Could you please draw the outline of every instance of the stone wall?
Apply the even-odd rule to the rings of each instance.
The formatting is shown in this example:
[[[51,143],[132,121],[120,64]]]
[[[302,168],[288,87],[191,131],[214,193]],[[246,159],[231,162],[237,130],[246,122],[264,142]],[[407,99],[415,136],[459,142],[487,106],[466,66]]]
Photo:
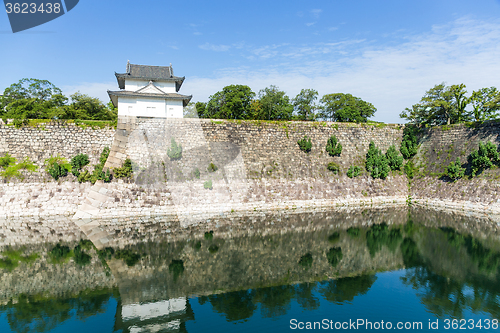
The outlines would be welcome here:
[[[101,193],[92,190],[89,184],[78,184],[72,175],[57,182],[50,179],[43,170],[21,181],[0,184],[0,216],[42,216],[75,213],[79,205],[82,212],[94,211],[91,215],[100,217],[177,214],[190,215],[194,213],[246,210],[277,209],[368,203],[404,203],[408,192],[405,176],[394,174],[386,180],[373,180],[365,174],[351,180],[345,174],[350,165],[363,165],[369,142],[373,141],[384,151],[392,144],[399,146],[402,130],[399,125],[351,124],[304,122],[271,122],[186,119],[171,120],[125,117],[119,119],[116,133],[111,129],[84,129],[73,124],[46,124],[37,128],[0,126],[4,138],[0,149],[20,159],[27,155],[41,168],[45,159],[58,153],[68,159],[79,153],[87,153],[95,164],[104,146],[112,146],[106,167],[112,168],[121,166],[126,157],[130,157],[134,163],[134,178],[132,182],[116,180],[109,184],[96,184]],[[331,135],[335,135],[344,147],[341,156],[330,157],[325,150],[326,142]],[[167,154],[172,138],[183,147],[182,159],[172,161]],[[306,153],[299,149],[297,141],[306,135],[312,140],[312,152]],[[332,161],[340,165],[341,175],[334,175],[325,166]],[[219,169],[213,173],[207,170],[211,162]],[[212,190],[203,188],[207,181],[212,181]],[[200,179],[194,176],[196,167],[200,172]],[[82,213],[78,217],[90,217]]]
[[[468,167],[467,158],[473,150],[477,150],[480,142],[490,141],[498,146],[500,139],[500,123],[491,122],[481,125],[471,126],[464,124],[437,127],[425,130],[421,139],[421,143],[416,159],[416,164],[420,166],[420,174],[411,182],[411,195],[415,204],[438,208],[442,207],[486,214],[500,214],[500,208],[500,170],[496,167],[485,171],[471,179],[465,178],[456,181],[452,181],[443,175],[451,161],[455,161],[458,157],[464,167]]]

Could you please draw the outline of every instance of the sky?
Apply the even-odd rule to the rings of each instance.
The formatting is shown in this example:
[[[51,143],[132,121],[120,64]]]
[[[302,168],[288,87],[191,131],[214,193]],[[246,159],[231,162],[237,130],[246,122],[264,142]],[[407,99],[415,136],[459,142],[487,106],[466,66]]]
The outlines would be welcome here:
[[[274,84],[293,98],[304,88],[316,89],[320,96],[331,93],[349,93],[373,104],[377,109],[373,120],[394,123],[405,122],[398,116],[405,108],[417,103],[427,90],[440,83],[453,84],[465,83],[468,93],[481,88],[500,85],[500,0],[463,0],[375,1],[371,0],[329,1],[234,0],[230,1],[150,0],[81,0],[74,9],[55,20],[22,32],[12,33],[6,12],[0,13],[0,91],[23,78],[45,79],[62,89],[67,96],[77,91],[99,98],[106,104],[109,100],[107,90],[119,90],[114,74],[125,72],[127,60],[134,64],[166,66],[172,63],[175,75],[187,77],[179,93],[193,96],[192,101],[207,101],[210,96],[230,84],[247,84],[255,92]]]

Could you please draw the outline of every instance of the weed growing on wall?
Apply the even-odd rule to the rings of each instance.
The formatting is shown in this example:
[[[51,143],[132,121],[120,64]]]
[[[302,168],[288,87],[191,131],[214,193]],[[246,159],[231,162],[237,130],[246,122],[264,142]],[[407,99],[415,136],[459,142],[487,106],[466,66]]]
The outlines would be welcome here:
[[[468,158],[471,168],[471,173],[473,177],[478,173],[493,166],[494,163],[500,162],[499,153],[496,145],[489,141],[485,144],[480,141],[478,150],[473,151]]]
[[[340,156],[340,155],[342,151],[342,145],[338,141],[336,137],[337,136],[332,135],[327,141],[326,150],[329,154],[331,156]]]
[[[447,176],[451,179],[455,181],[456,180],[464,177],[466,169],[462,167],[462,165],[458,156],[455,162],[451,161],[447,169]]]
[[[104,165],[109,155],[110,151],[109,147],[104,147],[103,151],[100,156],[99,160],[99,164],[94,165],[94,169],[92,173],[87,170],[83,172],[82,171],[78,177],[78,180],[80,183],[85,182],[90,182],[93,184],[98,180],[102,180],[107,183],[111,181],[112,177],[110,170],[103,171]]]
[[[7,153],[2,157],[0,157],[0,166],[3,170],[0,171],[0,177],[4,178],[8,180],[14,177],[22,180],[24,177],[20,170],[26,170],[30,172],[34,172],[39,168],[28,158],[30,157],[25,157],[22,162],[16,163],[18,160]]]
[[[414,176],[417,170],[417,169],[414,164],[412,160],[409,160],[404,166],[404,171],[407,176],[409,179],[413,179]]]
[[[340,170],[340,166],[336,163],[332,162],[329,162],[327,166],[327,168],[328,170],[333,172],[335,174],[339,174]]]
[[[218,167],[214,164],[212,163],[211,162],[207,168],[207,171],[210,172],[214,172],[218,170]]]
[[[347,172],[347,176],[350,178],[356,177],[359,176],[360,172],[361,172],[361,168],[359,166],[355,166],[354,165],[350,166]]]
[[[171,147],[167,150],[167,154],[170,159],[173,160],[177,160],[181,158],[182,156],[182,146],[179,144],[177,144],[174,138],[171,138]]]
[[[184,270],[183,260],[172,260],[172,261],[169,265],[169,273],[170,271],[173,275],[174,282],[176,282],[179,276],[183,274]]]
[[[198,179],[200,179],[200,170],[197,168],[195,168],[193,172],[194,177]]]
[[[386,157],[390,168],[392,169],[390,170],[401,170],[401,169],[403,165],[403,156],[399,154],[394,145],[393,145],[391,146],[390,146],[386,153]]]
[[[311,267],[313,262],[313,258],[311,254],[310,253],[306,253],[308,254],[303,255],[300,259],[298,263],[301,266],[307,269]]]
[[[72,168],[71,171],[74,176],[77,177],[80,175],[80,171],[82,168],[90,163],[89,159],[87,154],[80,154],[73,157],[70,162]]]
[[[303,139],[298,140],[297,143],[298,144],[300,149],[305,152],[308,153],[311,151],[312,147],[312,143],[310,138],[305,135]]]
[[[390,169],[389,163],[386,157],[375,145],[373,141],[369,145],[369,149],[366,155],[366,164],[365,162],[366,169],[371,175],[373,178],[377,178],[384,179],[389,175]]]
[[[209,180],[204,182],[204,188],[206,189],[210,189],[211,191],[213,187],[212,186],[212,180]]]
[[[133,169],[131,160],[128,157],[124,162],[122,166],[123,167],[115,168],[113,169],[114,175],[114,177],[119,178],[131,178],[133,175]]]
[[[347,229],[347,235],[348,233],[351,237],[356,238],[360,236],[361,229],[356,227],[351,227]]]
[[[124,249],[116,251],[115,256],[116,259],[123,259],[127,266],[131,267],[135,265],[140,259],[141,255],[130,250],[126,249]]]
[[[47,172],[50,176],[56,180],[60,179],[59,178],[67,176],[68,172],[72,170],[72,166],[71,164],[67,162],[66,158],[62,157],[58,154],[57,156],[52,156],[49,158],[45,160],[45,168]]]

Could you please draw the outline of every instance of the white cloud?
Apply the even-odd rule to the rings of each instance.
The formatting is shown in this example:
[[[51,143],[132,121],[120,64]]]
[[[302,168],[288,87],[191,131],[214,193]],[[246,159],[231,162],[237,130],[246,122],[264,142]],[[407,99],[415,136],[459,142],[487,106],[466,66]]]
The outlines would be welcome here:
[[[314,18],[318,19],[321,13],[322,13],[322,9],[312,9],[310,12]]]
[[[316,22],[311,22],[304,24],[309,27],[310,26],[314,25]]]
[[[199,45],[199,48],[206,50],[218,52],[223,52],[227,51],[232,47],[228,45],[219,45],[211,44],[207,42],[208,43],[202,44],[204,45]]]

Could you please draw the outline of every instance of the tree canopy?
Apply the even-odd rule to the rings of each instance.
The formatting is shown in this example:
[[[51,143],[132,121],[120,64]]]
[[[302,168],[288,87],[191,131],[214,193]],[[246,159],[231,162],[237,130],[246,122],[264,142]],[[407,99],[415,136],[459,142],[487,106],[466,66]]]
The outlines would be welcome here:
[[[104,105],[100,100],[78,92],[70,96],[71,101],[68,105],[68,98],[63,95],[61,90],[47,80],[29,79],[25,78],[5,89],[3,96],[0,97],[0,115],[2,118],[21,119],[71,119],[94,120],[115,120],[117,117],[117,109],[110,103]]]
[[[459,84],[447,86],[443,82],[428,90],[422,98],[419,103],[415,104],[410,108],[406,108],[400,115],[400,117],[408,120],[412,123],[422,125],[436,125],[451,124],[469,121],[481,121],[499,118],[497,113],[500,108],[500,96],[499,92],[495,87],[487,88],[483,88],[473,92],[470,98],[466,96],[467,92],[465,84]],[[472,110],[467,110],[468,105],[472,105]]]
[[[247,119],[250,111],[250,105],[255,94],[247,85],[230,85],[223,88],[224,89],[209,97],[209,101],[206,106],[206,114],[208,118],[229,119]]]
[[[299,120],[312,121],[316,119],[316,113],[317,107],[315,101],[318,97],[318,92],[313,89],[302,89],[298,95],[293,99],[293,104],[296,115],[296,119]]]
[[[321,99],[322,107],[320,113],[320,117],[326,120],[341,122],[367,122],[368,118],[373,116],[377,109],[372,104],[350,94],[338,93],[324,95]]]

